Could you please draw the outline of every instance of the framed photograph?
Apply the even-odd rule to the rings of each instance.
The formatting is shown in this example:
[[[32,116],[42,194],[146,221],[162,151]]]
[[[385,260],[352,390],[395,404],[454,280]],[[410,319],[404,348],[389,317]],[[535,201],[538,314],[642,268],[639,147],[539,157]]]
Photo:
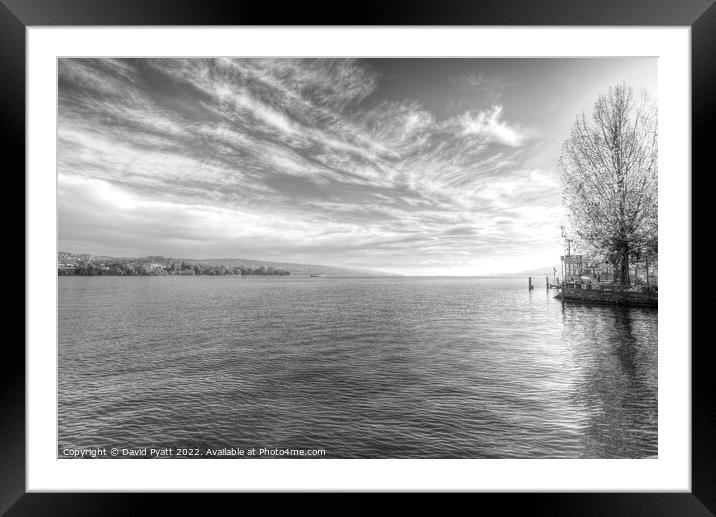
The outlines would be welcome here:
[[[102,492],[438,492],[522,493],[539,515],[585,509],[598,513],[710,515],[715,507],[711,369],[705,341],[691,338],[711,303],[692,298],[692,275],[711,270],[714,258],[692,246],[692,236],[710,234],[697,202],[710,191],[703,182],[708,133],[713,117],[715,9],[710,2],[603,4],[597,13],[578,5],[502,6],[457,4],[454,8],[362,9],[350,20],[310,12],[230,9],[150,2],[142,7],[83,1],[49,7],[43,2],[4,1],[0,11],[6,156],[14,156],[19,206],[7,206],[9,222],[25,213],[23,235],[11,224],[11,249],[24,249],[6,260],[27,300],[8,311],[8,322],[24,321],[24,342],[7,344],[0,508],[9,515],[102,513],[121,496]]]

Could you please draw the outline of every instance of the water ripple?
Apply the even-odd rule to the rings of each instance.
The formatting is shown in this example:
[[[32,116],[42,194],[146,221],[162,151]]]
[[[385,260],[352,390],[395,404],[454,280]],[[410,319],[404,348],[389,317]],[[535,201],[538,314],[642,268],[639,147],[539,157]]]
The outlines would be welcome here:
[[[561,304],[544,291],[527,291],[523,280],[464,278],[376,278],[348,279],[160,277],[59,277],[59,373],[58,451],[68,447],[265,447],[322,448],[333,458],[571,458],[646,457],[657,453],[657,310]]]

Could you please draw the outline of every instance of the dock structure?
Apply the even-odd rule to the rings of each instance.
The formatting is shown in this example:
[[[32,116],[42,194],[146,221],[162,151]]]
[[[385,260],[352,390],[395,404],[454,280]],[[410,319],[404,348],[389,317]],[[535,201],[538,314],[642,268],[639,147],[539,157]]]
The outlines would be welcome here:
[[[560,287],[560,292],[553,298],[565,301],[573,301],[591,303],[609,304],[625,306],[658,307],[658,293],[654,289],[646,288],[639,290],[631,289],[624,286],[602,286],[594,288],[592,286],[567,283]]]
[[[555,283],[551,283],[549,276],[545,276],[545,286],[546,290],[554,289],[558,289],[562,286],[559,285],[559,277],[555,278]],[[528,279],[528,289],[533,290],[535,286],[533,281],[533,277],[529,276]]]

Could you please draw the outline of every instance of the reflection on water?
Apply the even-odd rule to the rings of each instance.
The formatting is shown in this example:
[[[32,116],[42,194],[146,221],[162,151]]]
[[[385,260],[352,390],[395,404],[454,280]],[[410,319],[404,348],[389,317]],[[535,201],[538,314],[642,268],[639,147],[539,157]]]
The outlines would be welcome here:
[[[402,458],[641,457],[657,454],[657,310],[561,303],[545,290],[528,291],[523,279],[445,278],[362,278],[60,277],[59,282],[59,451],[66,447],[277,447],[326,449],[328,457]]]
[[[573,362],[577,375],[574,401],[586,407],[588,416],[585,428],[585,447],[593,457],[629,456],[631,451],[638,450],[649,451],[652,446],[656,454],[657,432],[657,367],[655,310],[648,310],[624,307],[611,307],[605,308],[582,304],[571,305],[565,304],[563,314],[565,339],[573,343]],[[576,340],[569,339],[569,333],[581,333],[585,338]]]

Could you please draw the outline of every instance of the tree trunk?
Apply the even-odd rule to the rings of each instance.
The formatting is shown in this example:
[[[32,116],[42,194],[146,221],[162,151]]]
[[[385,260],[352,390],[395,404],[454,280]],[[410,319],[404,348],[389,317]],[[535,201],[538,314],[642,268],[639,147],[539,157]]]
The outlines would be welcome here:
[[[630,285],[629,262],[629,250],[626,245],[622,250],[620,254],[620,267],[621,273],[620,275],[621,285]]]

